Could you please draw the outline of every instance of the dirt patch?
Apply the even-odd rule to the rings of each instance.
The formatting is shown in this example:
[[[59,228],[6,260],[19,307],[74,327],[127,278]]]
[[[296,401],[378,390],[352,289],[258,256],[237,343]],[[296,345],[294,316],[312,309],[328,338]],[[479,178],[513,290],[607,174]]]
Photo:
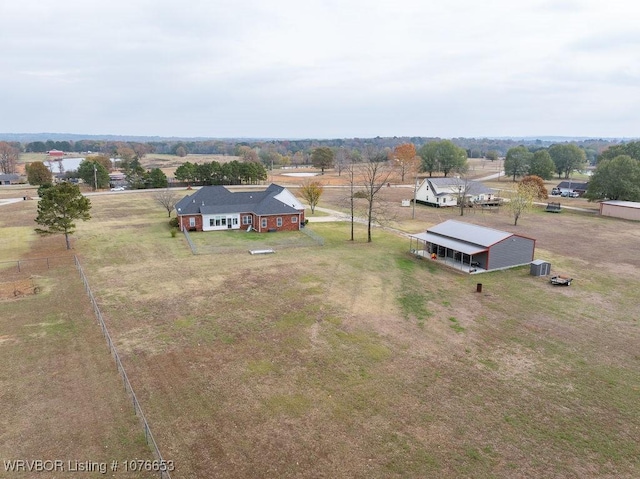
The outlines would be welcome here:
[[[0,300],[15,299],[35,294],[41,293],[41,287],[36,284],[32,278],[27,278],[25,279],[20,279],[13,281],[0,283]]]

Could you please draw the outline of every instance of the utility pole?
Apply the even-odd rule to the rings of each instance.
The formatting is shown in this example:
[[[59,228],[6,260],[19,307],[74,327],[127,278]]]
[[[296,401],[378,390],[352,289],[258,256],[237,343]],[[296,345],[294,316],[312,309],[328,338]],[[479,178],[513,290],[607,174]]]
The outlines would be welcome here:
[[[95,191],[97,191],[97,168],[95,162],[94,164],[94,179]]]
[[[415,208],[417,196],[416,197],[417,193],[418,178],[417,174],[416,174],[414,186],[414,193],[413,204],[412,215],[412,219],[415,219]]]

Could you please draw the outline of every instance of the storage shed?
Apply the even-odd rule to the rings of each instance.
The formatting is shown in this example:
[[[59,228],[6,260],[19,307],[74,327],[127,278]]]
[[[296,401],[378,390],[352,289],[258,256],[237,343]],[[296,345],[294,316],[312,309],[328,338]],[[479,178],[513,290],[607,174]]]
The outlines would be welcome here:
[[[468,272],[473,273],[509,268],[528,264],[533,261],[535,246],[535,239],[507,232],[454,220],[448,220],[433,227],[422,233],[410,235],[410,250],[416,255],[442,261],[449,266]]]
[[[632,220],[640,221],[640,202],[636,202],[615,200],[605,201],[600,203],[600,215]]]
[[[551,270],[551,266],[549,262],[542,260],[535,260],[531,262],[530,274],[533,276],[545,276],[549,275]]]

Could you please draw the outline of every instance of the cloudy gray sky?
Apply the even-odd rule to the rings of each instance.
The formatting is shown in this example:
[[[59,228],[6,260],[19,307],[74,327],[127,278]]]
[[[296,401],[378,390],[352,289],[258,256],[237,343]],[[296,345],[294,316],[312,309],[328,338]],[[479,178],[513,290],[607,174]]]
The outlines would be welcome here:
[[[640,137],[640,3],[635,0],[446,0],[261,0],[54,0],[6,0],[0,4],[0,132],[48,132],[168,136],[318,138],[391,136],[425,136],[456,137],[557,135],[599,137]]]

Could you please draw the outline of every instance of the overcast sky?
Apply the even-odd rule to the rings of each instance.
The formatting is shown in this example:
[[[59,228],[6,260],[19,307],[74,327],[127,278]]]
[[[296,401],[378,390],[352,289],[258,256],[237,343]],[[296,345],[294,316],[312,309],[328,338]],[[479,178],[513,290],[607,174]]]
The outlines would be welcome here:
[[[386,136],[492,137],[507,136],[535,136],[640,137],[640,3],[635,0],[444,0],[324,0],[54,0],[8,0],[0,2],[0,132],[47,132],[93,134],[275,138],[340,138]]]

